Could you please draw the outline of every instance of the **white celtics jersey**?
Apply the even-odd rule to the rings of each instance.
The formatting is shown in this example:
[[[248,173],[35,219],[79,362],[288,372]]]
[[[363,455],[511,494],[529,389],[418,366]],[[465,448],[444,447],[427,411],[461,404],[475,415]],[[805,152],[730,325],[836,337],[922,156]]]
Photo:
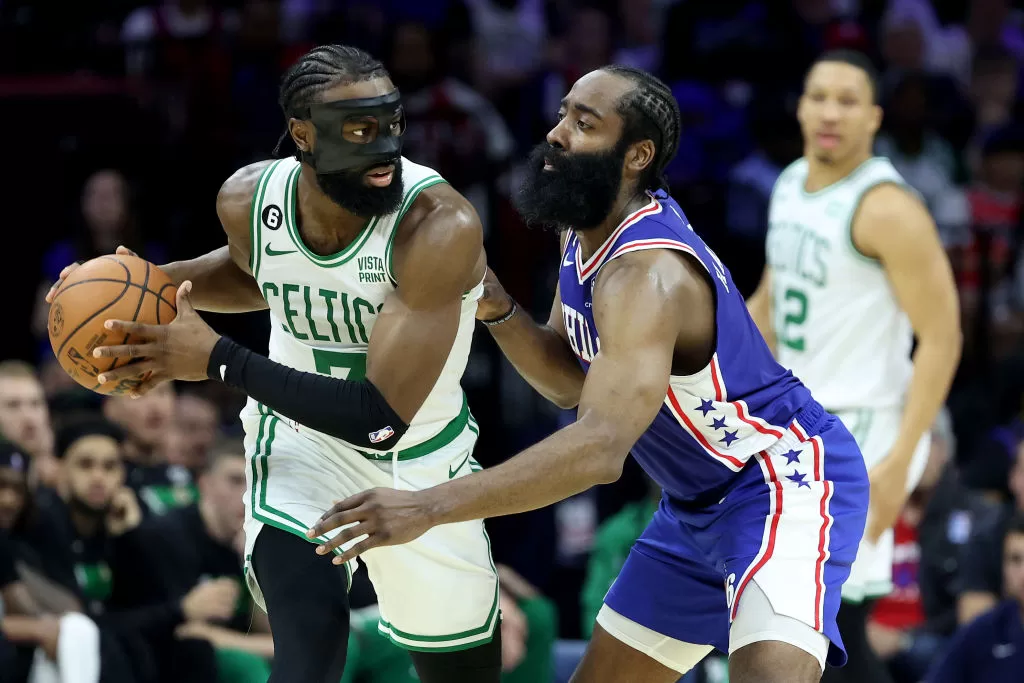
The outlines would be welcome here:
[[[912,328],[904,311],[900,308],[881,264],[859,252],[852,242],[851,225],[861,199],[869,189],[880,184],[893,183],[905,186],[905,181],[886,158],[875,157],[868,160],[843,179],[814,193],[804,190],[809,166],[802,158],[785,169],[776,183],[770,204],[766,256],[772,277],[771,289],[777,360],[808,386],[817,400],[830,411],[901,406],[911,377]]]
[[[273,162],[262,174],[255,193],[251,215],[251,270],[269,305],[271,326],[269,358],[297,369],[356,381],[364,376],[367,351],[375,321],[386,299],[397,287],[392,267],[392,248],[399,223],[422,190],[445,181],[433,170],[402,159],[403,200],[397,213],[373,218],[349,245],[335,254],[320,256],[309,249],[300,237],[296,212],[297,186],[301,165],[294,157]],[[475,321],[476,303],[483,291],[481,282],[463,297],[461,320],[453,346],[440,377],[395,450],[400,453],[451,433],[459,434],[470,415],[460,383],[468,358]],[[252,400],[246,410],[259,409]],[[383,453],[365,453],[370,457],[381,457]]]

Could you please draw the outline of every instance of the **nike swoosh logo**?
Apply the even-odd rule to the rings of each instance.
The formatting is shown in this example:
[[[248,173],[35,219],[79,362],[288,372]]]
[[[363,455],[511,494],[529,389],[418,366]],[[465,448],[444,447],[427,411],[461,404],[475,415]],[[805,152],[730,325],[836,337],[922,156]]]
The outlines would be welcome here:
[[[296,250],[290,250],[280,251],[272,249],[270,245],[267,245],[264,251],[267,256],[273,256],[286,255],[296,253]]]
[[[468,461],[471,455],[472,454],[468,454],[464,459],[458,466],[453,469],[449,466],[449,479],[452,479],[461,469]]]
[[[566,266],[573,266],[575,262],[567,257],[564,261],[563,259],[563,265]]]

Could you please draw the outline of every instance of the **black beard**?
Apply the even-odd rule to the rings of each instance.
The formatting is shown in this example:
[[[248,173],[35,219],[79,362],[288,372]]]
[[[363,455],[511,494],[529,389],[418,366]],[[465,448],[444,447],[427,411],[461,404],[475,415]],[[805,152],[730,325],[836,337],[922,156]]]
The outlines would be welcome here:
[[[626,146],[618,144],[611,150],[587,153],[568,153],[547,143],[540,143],[530,154],[521,188],[514,199],[514,203],[527,225],[548,227],[560,230],[571,229],[584,230],[596,228],[607,218],[620,191]],[[550,171],[544,171],[545,159],[555,168]]]
[[[365,183],[365,172],[373,167],[368,167],[355,172],[345,172],[324,174],[316,173],[317,182],[321,190],[335,203],[344,209],[357,216],[368,218],[387,215],[396,212],[400,208],[403,196],[402,171],[401,159],[392,162],[395,168],[391,183],[384,188],[368,187]],[[388,164],[375,164],[374,166],[382,166]]]

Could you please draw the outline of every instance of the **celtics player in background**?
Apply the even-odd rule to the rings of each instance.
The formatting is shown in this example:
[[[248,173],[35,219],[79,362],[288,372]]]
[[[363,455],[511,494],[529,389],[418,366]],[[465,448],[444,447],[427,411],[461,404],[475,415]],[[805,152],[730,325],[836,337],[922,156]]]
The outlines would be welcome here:
[[[349,625],[348,570],[315,553],[306,532],[335,501],[377,486],[416,490],[470,474],[480,467],[471,456],[478,430],[459,383],[467,361],[486,266],[480,221],[471,205],[432,170],[400,157],[405,118],[399,94],[380,62],[356,48],[332,45],[307,52],[283,77],[280,98],[296,157],[253,164],[236,172],[221,188],[216,205],[229,244],[196,259],[161,266],[179,286],[175,326],[142,327],[112,320],[111,330],[134,330],[143,343],[97,349],[97,356],[139,359],[130,371],[111,370],[104,380],[154,372],[140,392],[170,377],[188,380],[216,379],[245,391],[251,397],[241,416],[246,432],[247,469],[245,570],[251,592],[268,613],[275,643],[271,683],[338,683],[344,666]],[[501,663],[497,577],[482,520],[443,526],[415,542],[362,555],[380,601],[379,631],[410,652],[420,679],[426,683],[499,683]],[[204,326],[194,310],[240,312],[270,308],[270,358],[255,354]],[[167,335],[191,332],[186,352],[174,352]]]
[[[804,156],[783,171],[774,188],[769,211],[766,267],[758,289],[747,303],[753,317],[781,364],[791,369],[825,407],[844,422],[858,441],[870,473],[871,495],[868,523],[850,578],[844,586],[838,625],[850,657],[846,668],[826,670],[823,681],[887,681],[888,675],[867,644],[864,626],[871,599],[891,591],[892,529],[906,498],[924,471],[928,450],[927,433],[945,399],[959,359],[961,344],[957,295],[949,264],[928,211],[887,159],[872,156],[873,141],[882,119],[874,70],[867,58],[855,52],[835,51],[822,56],[808,73],[797,113],[804,137]],[[915,335],[918,346],[910,356]]]

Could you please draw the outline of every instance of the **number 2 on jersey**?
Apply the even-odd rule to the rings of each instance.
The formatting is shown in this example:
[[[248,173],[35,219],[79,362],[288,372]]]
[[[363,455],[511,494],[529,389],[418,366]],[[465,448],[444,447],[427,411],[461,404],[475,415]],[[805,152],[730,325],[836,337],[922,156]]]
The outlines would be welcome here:
[[[356,381],[362,380],[365,376],[366,370],[366,353],[333,351],[321,349],[312,349],[315,362],[315,368],[318,373],[337,377],[341,379]],[[346,369],[346,373],[336,373],[334,369]]]
[[[806,322],[808,311],[808,302],[806,294],[798,289],[790,288],[785,291],[783,301],[785,314],[780,329],[779,341],[786,346],[796,351],[805,351],[805,339],[799,328]]]

